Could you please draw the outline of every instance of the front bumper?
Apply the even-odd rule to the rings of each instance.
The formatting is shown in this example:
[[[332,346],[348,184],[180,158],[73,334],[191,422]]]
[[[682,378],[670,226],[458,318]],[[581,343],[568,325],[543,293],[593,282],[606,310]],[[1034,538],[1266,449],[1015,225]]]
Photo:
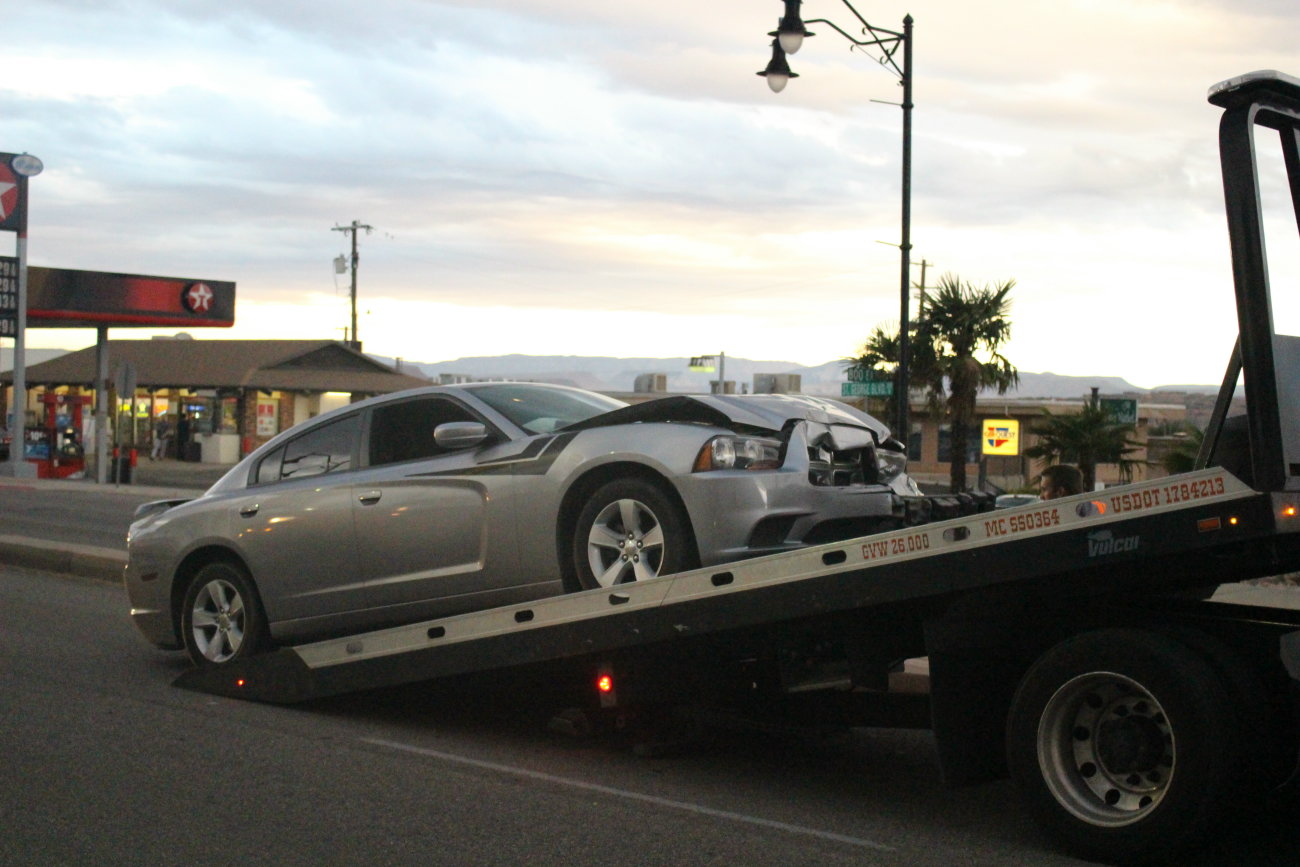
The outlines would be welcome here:
[[[829,523],[861,522],[864,526],[877,526],[905,521],[907,508],[904,499],[884,485],[834,487],[813,487],[804,472],[785,470],[755,472],[729,470],[698,473],[679,479],[680,490],[694,530],[702,565],[709,565],[801,547],[812,543],[809,538],[817,527]]]
[[[994,506],[994,495],[980,492],[933,496],[900,494],[884,484],[825,487],[810,485],[806,472],[789,468],[775,471],[753,472],[731,470],[697,473],[678,480],[695,535],[701,563],[705,566],[847,539],[992,510]]]

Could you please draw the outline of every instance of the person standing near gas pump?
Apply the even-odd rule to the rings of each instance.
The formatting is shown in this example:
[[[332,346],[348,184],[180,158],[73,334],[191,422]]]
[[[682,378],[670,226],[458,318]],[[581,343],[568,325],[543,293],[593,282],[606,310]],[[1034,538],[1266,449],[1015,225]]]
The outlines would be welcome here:
[[[153,442],[150,457],[151,462],[166,456],[167,445],[172,436],[172,425],[164,414],[156,421],[153,432]]]

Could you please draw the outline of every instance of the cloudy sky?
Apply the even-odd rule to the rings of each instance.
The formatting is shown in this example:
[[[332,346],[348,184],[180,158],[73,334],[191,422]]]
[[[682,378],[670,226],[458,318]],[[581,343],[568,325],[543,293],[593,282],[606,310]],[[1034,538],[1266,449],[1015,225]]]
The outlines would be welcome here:
[[[508,353],[641,356],[726,354],[816,364],[853,354],[874,325],[898,319],[901,116],[896,78],[823,24],[790,63],[801,76],[776,96],[755,73],[767,63],[780,0],[426,0],[34,0],[6,8],[6,73],[0,81],[0,150],[38,154],[47,170],[31,182],[30,264],[237,281],[237,326],[196,337],[342,338],[349,319],[347,278],[332,268],[347,239],[331,228],[357,219],[376,228],[360,238],[360,336],[369,352],[423,361]],[[872,24],[900,30],[904,13],[915,17],[913,260],[927,260],[929,283],[946,271],[978,284],[1015,280],[1012,341],[1005,354],[1024,371],[1124,376],[1137,385],[1219,381],[1235,330],[1215,135],[1218,112],[1204,101],[1210,84],[1258,68],[1300,74],[1300,5],[1291,0],[909,0],[855,4]],[[93,332],[33,329],[30,346],[76,348],[93,343]],[[840,0],[806,0],[804,18],[830,18],[848,30],[853,19]],[[1300,315],[1277,300],[1280,324]]]

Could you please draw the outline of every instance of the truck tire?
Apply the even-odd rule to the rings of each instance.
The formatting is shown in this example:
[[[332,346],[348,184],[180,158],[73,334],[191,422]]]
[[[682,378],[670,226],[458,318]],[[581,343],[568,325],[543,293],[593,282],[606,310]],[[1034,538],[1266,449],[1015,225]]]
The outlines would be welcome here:
[[[1173,639],[1194,651],[1211,666],[1226,689],[1240,744],[1231,811],[1240,815],[1256,809],[1268,792],[1284,784],[1296,768],[1295,744],[1289,736],[1288,715],[1282,714],[1273,706],[1261,676],[1246,655],[1220,640],[1196,629],[1176,627],[1166,631]]]
[[[1182,644],[1167,636],[1130,629],[1108,629],[1079,634],[1051,648],[1031,667],[1016,691],[1009,713],[1007,735],[1008,768],[1029,809],[1045,827],[1070,848],[1087,856],[1128,861],[1164,857],[1194,844],[1223,818],[1224,800],[1237,776],[1240,738],[1224,684],[1205,660]]]

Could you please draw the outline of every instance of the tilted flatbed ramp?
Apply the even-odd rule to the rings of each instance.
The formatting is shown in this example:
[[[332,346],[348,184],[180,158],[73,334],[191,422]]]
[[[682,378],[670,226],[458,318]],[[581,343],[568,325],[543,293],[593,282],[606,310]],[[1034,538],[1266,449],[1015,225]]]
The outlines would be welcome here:
[[[275,702],[292,702],[347,692],[674,642],[690,637],[855,611],[893,603],[935,601],[988,587],[1028,581],[1051,581],[1053,594],[1087,596],[1122,588],[1138,594],[1214,584],[1223,567],[1213,554],[1274,537],[1278,531],[1300,530],[1300,496],[1259,494],[1224,470],[1215,468],[1159,480],[997,511],[639,582],[280,649],[221,666],[188,670],[174,682],[179,686],[232,697]]]

